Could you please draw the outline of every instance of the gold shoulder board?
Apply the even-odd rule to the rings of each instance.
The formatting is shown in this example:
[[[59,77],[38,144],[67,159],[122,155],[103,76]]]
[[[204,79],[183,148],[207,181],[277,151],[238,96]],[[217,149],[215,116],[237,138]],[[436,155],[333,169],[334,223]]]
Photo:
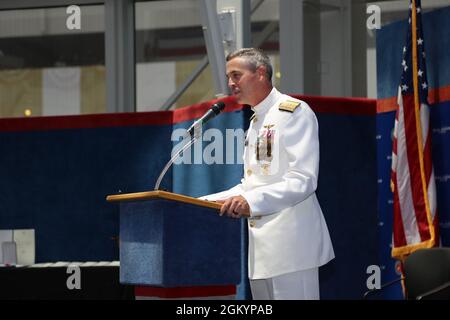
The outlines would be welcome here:
[[[253,113],[250,118],[249,120],[251,121],[256,117],[256,113]]]
[[[298,107],[302,104],[301,103],[297,101],[288,100],[283,102],[279,104],[279,110],[286,111],[293,113],[297,107]]]

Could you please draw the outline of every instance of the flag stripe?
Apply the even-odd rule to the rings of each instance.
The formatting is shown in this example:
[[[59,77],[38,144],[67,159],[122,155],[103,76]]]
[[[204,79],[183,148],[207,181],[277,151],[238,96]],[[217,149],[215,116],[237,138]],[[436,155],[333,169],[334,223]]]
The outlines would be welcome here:
[[[411,190],[410,175],[406,147],[406,139],[404,123],[403,103],[401,99],[399,101],[399,120],[397,124],[397,131],[398,152],[395,172],[396,176],[397,188],[394,190],[398,190],[397,198],[399,202],[398,206],[394,207],[398,210],[399,222],[402,222],[404,230],[404,235],[406,244],[420,241],[420,236],[418,232],[413,200]]]
[[[425,198],[423,193],[421,172],[420,167],[420,159],[416,156],[419,152],[416,125],[416,112],[411,108],[404,108],[405,122],[406,148],[410,178],[410,186],[412,194],[413,204],[421,240],[424,241],[430,236],[428,228],[428,222],[425,207]],[[409,96],[404,96],[404,105],[410,105],[412,101],[408,101],[414,97]]]
[[[402,220],[403,218],[401,214],[400,206],[400,202],[398,196],[398,192],[394,192],[394,220],[393,224],[394,228],[393,237],[393,243],[394,247],[399,247],[406,246],[407,244],[405,234],[404,225]],[[395,190],[398,190],[396,175],[394,171],[392,174],[392,178],[394,185]]]

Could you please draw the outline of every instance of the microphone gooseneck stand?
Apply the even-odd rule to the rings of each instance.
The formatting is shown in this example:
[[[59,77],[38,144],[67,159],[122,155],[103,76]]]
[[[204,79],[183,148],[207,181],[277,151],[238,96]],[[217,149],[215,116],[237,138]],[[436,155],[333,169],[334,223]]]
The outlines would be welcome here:
[[[183,146],[183,148],[174,155],[172,157],[166,164],[159,176],[155,185],[154,188],[155,191],[159,190],[160,185],[163,178],[167,171],[177,158],[181,156],[183,153],[185,151],[193,145],[197,140],[200,135],[201,130],[194,129],[194,135],[192,136],[191,137],[190,141]]]

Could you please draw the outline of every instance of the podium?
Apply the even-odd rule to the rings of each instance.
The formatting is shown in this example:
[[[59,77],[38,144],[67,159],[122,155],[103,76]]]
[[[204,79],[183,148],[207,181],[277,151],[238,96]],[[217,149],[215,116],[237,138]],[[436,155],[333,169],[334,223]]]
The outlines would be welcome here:
[[[107,201],[120,203],[120,283],[126,284],[162,287],[217,286],[237,284],[241,281],[241,256],[241,224],[239,219],[233,219],[217,214],[221,204],[163,191],[152,191],[147,192],[113,195],[107,196]]]

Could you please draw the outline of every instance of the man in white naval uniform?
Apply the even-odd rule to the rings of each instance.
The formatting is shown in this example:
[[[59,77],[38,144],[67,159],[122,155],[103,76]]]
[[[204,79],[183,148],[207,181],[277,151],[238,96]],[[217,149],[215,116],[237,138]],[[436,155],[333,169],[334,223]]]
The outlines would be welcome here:
[[[254,112],[246,138],[244,154],[244,177],[239,185],[222,192],[201,197],[208,200],[222,202],[221,213],[235,218],[248,217],[249,234],[248,263],[251,290],[254,299],[319,299],[319,281],[318,268],[334,258],[334,252],[325,220],[315,194],[318,179],[319,159],[318,123],[314,113],[306,103],[279,92],[271,83],[272,69],[269,58],[260,50],[251,48],[239,50],[227,56],[226,70],[229,87],[239,103],[250,105]]]

